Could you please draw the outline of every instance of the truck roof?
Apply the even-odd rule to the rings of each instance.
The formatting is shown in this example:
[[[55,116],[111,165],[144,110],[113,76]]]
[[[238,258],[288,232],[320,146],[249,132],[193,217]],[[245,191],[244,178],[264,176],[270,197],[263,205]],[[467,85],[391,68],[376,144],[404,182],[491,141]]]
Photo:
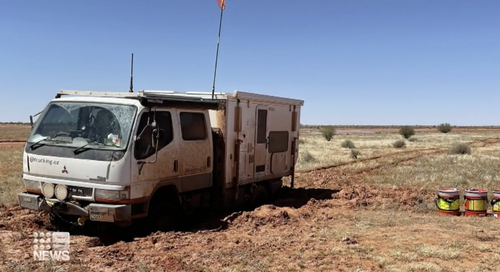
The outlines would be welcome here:
[[[118,104],[134,105],[138,106],[140,105],[140,101],[136,99],[126,99],[114,97],[103,97],[81,96],[73,96],[71,97],[63,97],[54,99],[51,101],[69,101],[74,102],[72,101],[85,102],[100,102]]]
[[[181,103],[200,106],[203,105],[212,108],[218,108],[227,100],[248,100],[269,103],[303,106],[304,102],[303,100],[294,99],[239,91],[234,91],[232,94],[228,93],[215,93],[212,99],[212,92],[182,92],[155,90],[143,90],[136,92],[107,92],[62,90],[57,92],[56,99],[61,99],[61,101],[105,101],[111,103],[119,103],[124,104],[149,106],[160,105],[177,104]],[[61,96],[73,95],[77,97],[65,98],[61,98]]]

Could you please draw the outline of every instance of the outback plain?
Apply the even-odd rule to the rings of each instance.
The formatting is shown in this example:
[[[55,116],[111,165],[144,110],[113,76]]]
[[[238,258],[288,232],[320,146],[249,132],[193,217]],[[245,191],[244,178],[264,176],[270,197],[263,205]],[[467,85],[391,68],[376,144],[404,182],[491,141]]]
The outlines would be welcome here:
[[[497,247],[500,237],[500,219],[495,217],[472,217],[439,215],[434,200],[437,189],[444,187],[456,187],[463,191],[470,188],[488,189],[490,200],[493,190],[500,190],[500,127],[454,127],[447,133],[440,132],[436,127],[415,127],[413,136],[406,138],[399,133],[400,127],[336,127],[328,132],[325,128],[302,126],[300,133],[299,155],[294,187],[290,189],[290,179],[285,180],[284,187],[270,203],[253,210],[207,218],[187,230],[164,233],[157,232],[145,237],[118,237],[110,241],[100,238],[78,233],[71,235],[70,262],[43,262],[33,260],[33,232],[51,230],[44,215],[18,208],[16,194],[22,191],[22,151],[31,127],[21,124],[0,124],[0,271],[215,271],[219,272],[244,271],[500,271],[500,252]],[[330,141],[325,138],[325,130],[332,135]]]

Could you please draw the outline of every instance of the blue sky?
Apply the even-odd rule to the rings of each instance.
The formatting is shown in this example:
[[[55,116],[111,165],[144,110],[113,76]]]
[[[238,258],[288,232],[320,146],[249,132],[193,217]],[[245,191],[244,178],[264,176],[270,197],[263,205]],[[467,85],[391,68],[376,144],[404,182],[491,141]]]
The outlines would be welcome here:
[[[438,1],[396,0],[357,0],[347,1],[325,0],[306,1],[290,0],[227,0],[227,6],[224,12],[216,90],[224,92],[239,90],[296,98],[305,100],[301,121],[305,124],[344,124],[365,125],[436,124],[447,122],[457,125],[499,125],[500,75],[500,0],[442,0]],[[28,115],[40,111],[59,89],[127,91],[129,86],[130,54],[134,52],[134,89],[163,89],[183,91],[211,91],[220,11],[215,0],[167,1],[94,0],[78,1],[0,1],[0,121],[29,121]]]

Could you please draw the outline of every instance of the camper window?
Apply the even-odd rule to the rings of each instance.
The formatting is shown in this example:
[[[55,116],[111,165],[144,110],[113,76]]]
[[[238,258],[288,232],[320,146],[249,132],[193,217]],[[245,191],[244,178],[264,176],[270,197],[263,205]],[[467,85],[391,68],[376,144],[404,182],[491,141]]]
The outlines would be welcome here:
[[[188,141],[205,140],[207,135],[206,130],[205,116],[203,113],[191,112],[180,112],[180,120],[182,135],[183,140]]]
[[[139,137],[135,143],[135,147],[134,154],[136,159],[140,160],[145,159],[150,156],[154,154],[156,149],[153,140],[156,141],[156,137],[153,133],[154,128],[148,125],[148,116],[150,125],[155,117],[157,125],[156,129],[157,129],[159,134],[158,145],[158,150],[160,150],[166,146],[173,141],[173,130],[171,113],[167,111],[158,111],[156,112],[144,112],[141,117],[137,131],[137,137]]]
[[[266,143],[267,129],[267,110],[263,110],[259,109],[258,111],[257,130],[257,143]]]
[[[269,134],[269,153],[277,153],[284,152],[288,151],[289,139],[289,135],[288,131],[270,131]]]

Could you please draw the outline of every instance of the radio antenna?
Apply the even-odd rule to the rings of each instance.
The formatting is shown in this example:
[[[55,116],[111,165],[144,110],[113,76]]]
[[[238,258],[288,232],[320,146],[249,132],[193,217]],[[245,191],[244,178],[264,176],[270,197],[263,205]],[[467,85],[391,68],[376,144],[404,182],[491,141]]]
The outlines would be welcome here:
[[[225,8],[225,0],[217,0],[217,2],[221,10],[219,22],[218,36],[217,43],[216,55],[215,62],[214,74],[212,92],[212,99],[214,98],[215,90],[216,77],[217,69],[218,56],[219,52],[219,48],[221,32],[222,20],[223,16],[223,12]]]
[[[133,65],[134,55],[132,52],[131,59],[131,68],[130,81],[130,85],[129,92],[132,93],[133,93]]]

